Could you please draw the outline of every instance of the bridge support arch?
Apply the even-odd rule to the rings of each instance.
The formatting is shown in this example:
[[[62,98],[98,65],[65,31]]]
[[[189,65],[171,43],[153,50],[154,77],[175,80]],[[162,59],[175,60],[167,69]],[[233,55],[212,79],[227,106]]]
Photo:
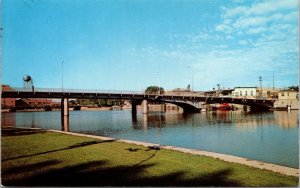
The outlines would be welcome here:
[[[161,100],[161,102],[169,103],[174,104],[182,108],[184,113],[197,113],[201,112],[202,107],[201,106],[199,103],[200,102],[192,102],[182,101],[176,100],[178,101],[172,100]],[[163,108],[165,109],[166,107],[164,106]]]

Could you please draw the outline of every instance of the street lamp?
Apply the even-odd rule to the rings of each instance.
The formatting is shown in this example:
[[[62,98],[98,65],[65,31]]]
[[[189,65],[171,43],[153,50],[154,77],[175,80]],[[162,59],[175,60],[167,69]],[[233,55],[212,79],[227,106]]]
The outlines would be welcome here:
[[[63,71],[64,73],[63,69],[63,65],[64,61],[61,62],[62,70],[62,93],[63,91],[63,85],[64,87],[63,82]]]
[[[191,91],[193,91],[193,87],[194,83],[193,78],[193,68],[190,66],[188,66],[188,69],[191,69],[191,74],[192,78],[191,83],[192,81],[191,86]]]

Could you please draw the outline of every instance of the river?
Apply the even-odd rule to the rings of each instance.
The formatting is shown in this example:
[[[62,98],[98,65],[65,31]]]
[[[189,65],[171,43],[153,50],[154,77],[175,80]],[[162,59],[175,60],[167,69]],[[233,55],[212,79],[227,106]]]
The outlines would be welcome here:
[[[163,145],[169,145],[202,150],[233,155],[286,166],[298,168],[299,164],[299,158],[298,135],[299,126],[298,111],[279,111],[259,113],[247,113],[238,111],[230,112],[213,112],[190,114],[183,114],[175,111],[159,112],[151,112],[146,115],[138,111],[136,116],[132,116],[130,109],[120,111],[70,111],[70,115],[69,122],[62,126],[62,122],[60,118],[60,111],[42,112],[28,112],[2,113],[1,123],[2,127],[8,126],[19,127],[29,127],[61,130],[96,135],[155,143]]]

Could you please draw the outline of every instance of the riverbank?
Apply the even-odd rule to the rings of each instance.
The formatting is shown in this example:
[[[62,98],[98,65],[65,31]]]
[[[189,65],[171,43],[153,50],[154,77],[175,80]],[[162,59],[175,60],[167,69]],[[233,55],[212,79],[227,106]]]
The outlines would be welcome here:
[[[24,129],[8,128],[2,130],[2,185],[27,186],[139,186],[297,186],[298,182],[298,177],[287,176],[267,170],[263,170],[239,164],[227,162],[209,157],[205,156],[193,155],[156,146],[151,144],[143,146],[121,142],[110,138],[104,139],[78,136],[46,131],[39,129]]]

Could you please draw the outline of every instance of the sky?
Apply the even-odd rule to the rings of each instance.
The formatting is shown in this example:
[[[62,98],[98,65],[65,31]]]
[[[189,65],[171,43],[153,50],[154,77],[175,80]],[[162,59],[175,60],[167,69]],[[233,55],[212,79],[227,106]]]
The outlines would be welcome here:
[[[259,76],[262,76],[262,87],[273,87],[273,77],[275,87],[287,87],[293,85],[298,85],[299,67],[299,41],[298,34],[299,12],[297,0],[150,0],[1,0],[2,34],[2,63],[1,67],[2,84],[7,84],[13,87],[23,87],[23,75],[30,75],[36,88],[94,89],[101,90],[116,90],[141,91],[152,85],[157,85],[167,90],[171,90],[175,88],[185,88],[190,84],[193,90],[211,90],[219,84],[221,88],[260,86]]]

